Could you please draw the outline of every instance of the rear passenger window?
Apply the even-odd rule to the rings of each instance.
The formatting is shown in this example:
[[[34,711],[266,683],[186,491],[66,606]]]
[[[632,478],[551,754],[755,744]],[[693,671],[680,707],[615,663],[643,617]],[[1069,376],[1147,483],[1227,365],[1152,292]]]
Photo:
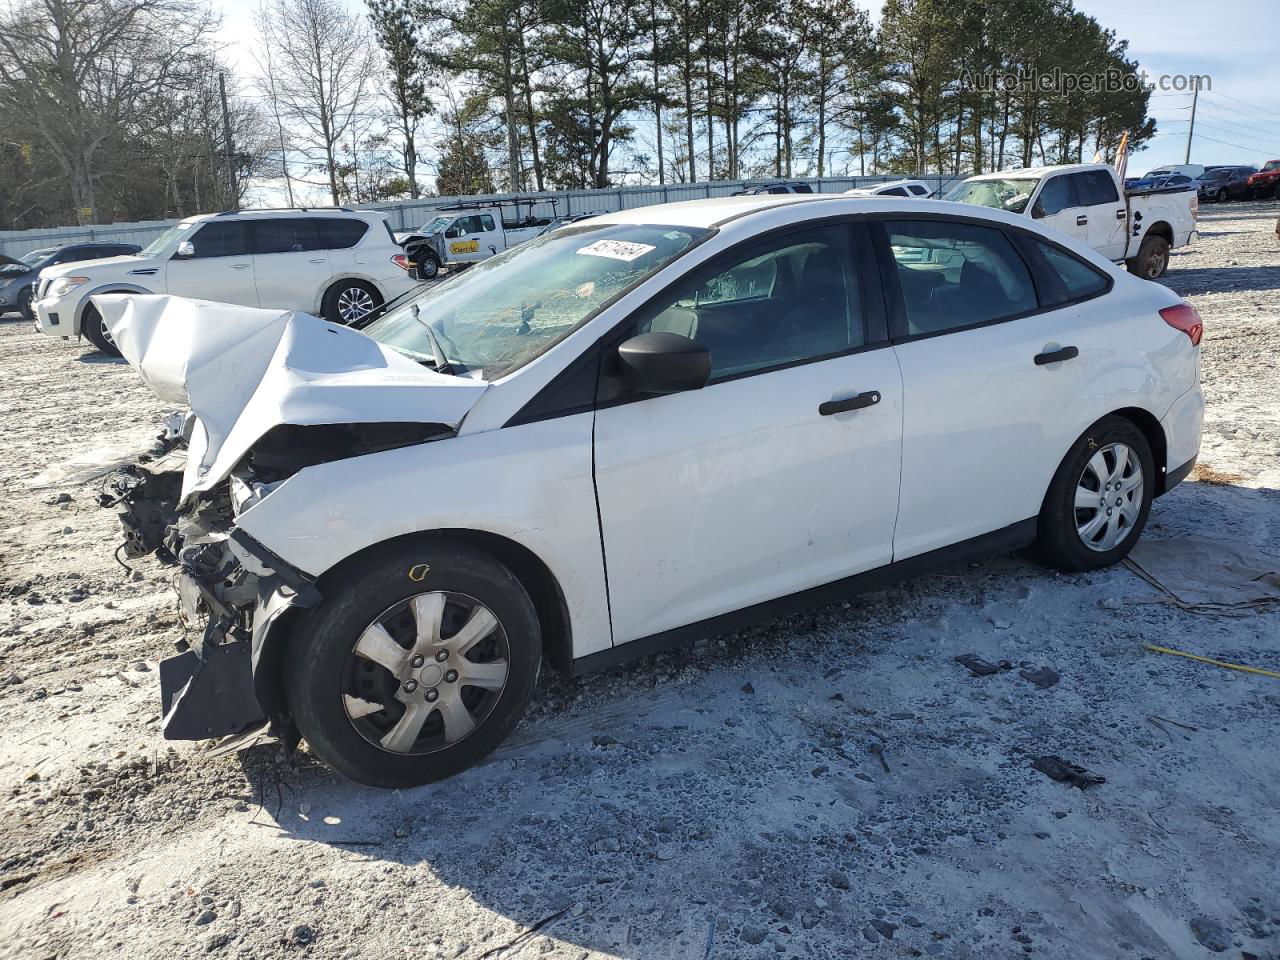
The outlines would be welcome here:
[[[318,236],[321,249],[342,249],[349,248],[357,244],[367,232],[368,226],[364,221],[356,219],[332,218],[320,218],[313,221]]]
[[[1071,175],[1076,182],[1076,188],[1081,204],[1087,206],[1098,205],[1118,202],[1119,198],[1113,180],[1107,172],[1099,170],[1078,173]]]
[[[746,248],[738,255],[701,269],[654,305],[638,326],[638,332],[667,331],[691,338],[710,350],[713,380],[844,352],[865,343],[864,324],[848,225],[837,225],[778,237]]]
[[[908,195],[905,189],[901,187],[894,187],[881,192],[881,196],[892,196],[905,197]]]
[[[904,304],[909,335],[932,334],[1012,317],[1039,308],[1029,269],[1004,233],[998,229],[944,220],[888,221],[884,224],[895,261]]]
[[[247,224],[242,221],[219,222],[211,221],[204,224],[191,238],[194,249],[193,258],[207,258],[231,256],[242,256],[248,254]]]
[[[1038,247],[1061,282],[1065,291],[1065,296],[1050,296],[1043,305],[1053,306],[1066,302],[1087,298],[1101,293],[1107,288],[1107,279],[1095,269],[1072,255],[1047,243],[1036,241]]]
[[[253,250],[256,255],[313,251],[323,249],[316,227],[316,221],[309,218],[298,218],[261,219],[254,222],[254,241]]]

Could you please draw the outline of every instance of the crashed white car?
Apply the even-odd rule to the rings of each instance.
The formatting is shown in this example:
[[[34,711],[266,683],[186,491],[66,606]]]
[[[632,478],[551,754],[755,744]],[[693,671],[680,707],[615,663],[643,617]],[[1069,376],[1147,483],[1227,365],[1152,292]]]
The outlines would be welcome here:
[[[428,289],[360,333],[307,316],[158,297],[104,298],[98,304],[121,350],[160,395],[187,405],[151,458],[113,478],[108,501],[120,511],[131,556],[153,553],[178,566],[183,610],[206,627],[191,649],[161,664],[166,737],[204,739],[269,726],[355,780],[388,787],[429,782],[473,765],[512,732],[530,699],[543,659],[575,674],[981,555],[1035,544],[1047,564],[1082,571],[1118,561],[1139,537],[1152,502],[1191,471],[1200,442],[1199,317],[1169,289],[1129,276],[1089,249],[1024,217],[930,200],[761,196],[698,201],[614,213],[544,235]]]

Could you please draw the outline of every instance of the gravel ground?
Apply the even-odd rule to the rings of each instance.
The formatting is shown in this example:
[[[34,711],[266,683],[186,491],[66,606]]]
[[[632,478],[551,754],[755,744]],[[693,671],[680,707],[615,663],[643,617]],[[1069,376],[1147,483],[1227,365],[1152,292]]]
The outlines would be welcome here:
[[[234,756],[210,756],[208,744],[168,744],[159,739],[156,664],[179,634],[168,571],[146,561],[130,572],[112,560],[117,521],[95,505],[93,485],[32,491],[28,481],[51,462],[148,437],[164,410],[126,365],[38,335],[14,319],[0,326],[0,729],[0,957],[134,957],[696,958],[973,957],[1149,958],[1280,957],[1280,681],[1144,652],[1144,641],[1280,669],[1280,612],[1236,618],[1200,617],[1152,601],[1153,592],[1125,569],[1058,576],[1017,557],[1000,557],[576,682],[545,675],[530,718],[489,763],[443,784],[404,792],[378,792],[342,782],[302,753],[288,760],[266,745]],[[1148,537],[1197,535],[1280,553],[1280,250],[1276,203],[1205,207],[1200,242],[1174,257],[1167,283],[1194,302],[1207,322],[1203,369],[1209,405],[1199,481],[1186,483],[1154,506]],[[1085,791],[1052,781],[1030,765],[1038,754],[1060,755],[1107,778]],[[1014,668],[976,677],[952,658],[967,652]],[[1021,675],[1045,666],[1061,677],[1044,690]]]

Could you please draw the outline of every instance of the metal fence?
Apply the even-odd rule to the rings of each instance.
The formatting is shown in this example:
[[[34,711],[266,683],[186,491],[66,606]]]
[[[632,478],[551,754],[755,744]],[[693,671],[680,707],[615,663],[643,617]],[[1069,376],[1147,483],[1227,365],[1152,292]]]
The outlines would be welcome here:
[[[748,185],[769,182],[764,180],[739,180],[684,184],[629,186],[604,189],[435,197],[375,204],[358,204],[357,208],[376,210],[385,214],[393,231],[413,230],[425,221],[429,212],[445,204],[461,201],[477,202],[534,198],[533,213],[543,216],[616,211],[655,204],[730,195]],[[0,253],[16,257],[33,250],[76,242],[107,241],[145,245],[178,220],[170,219],[114,224],[71,226],[20,231],[0,231]],[[857,187],[865,187],[903,178],[899,176],[800,178],[785,182],[804,182],[820,193],[839,193]],[[919,175],[912,178],[928,183],[937,194],[944,191],[961,178],[952,176]]]

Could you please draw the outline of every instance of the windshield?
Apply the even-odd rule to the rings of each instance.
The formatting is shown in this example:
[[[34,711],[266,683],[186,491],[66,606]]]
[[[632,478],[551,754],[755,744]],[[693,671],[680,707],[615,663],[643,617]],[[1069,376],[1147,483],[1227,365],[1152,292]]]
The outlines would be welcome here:
[[[57,248],[43,248],[23,254],[20,258],[23,262],[31,266],[34,266],[57,252]]]
[[[364,329],[367,335],[416,360],[448,368],[448,372],[495,380],[523,365],[570,334],[609,302],[673,261],[710,233],[706,229],[632,224],[584,224],[532,239],[427,289]]]
[[[1232,172],[1228,169],[1215,169],[1207,171],[1196,179],[1203,181],[1211,181],[1221,179],[1227,179]]]
[[[951,190],[944,199],[955,202],[966,203],[1003,210],[1013,213],[1023,213],[1030,197],[1039,182],[1039,178],[999,178],[997,179],[975,180],[963,182]]]
[[[1280,160],[1272,160],[1265,163],[1262,168],[1263,171],[1271,171],[1280,169]]]
[[[447,216],[437,216],[426,223],[420,228],[419,232],[425,234],[431,234],[442,230],[454,218]]]
[[[191,228],[193,224],[180,223],[168,229],[139,252],[136,256],[147,257],[152,257],[167,251],[171,245],[175,244],[177,240],[183,233]]]

